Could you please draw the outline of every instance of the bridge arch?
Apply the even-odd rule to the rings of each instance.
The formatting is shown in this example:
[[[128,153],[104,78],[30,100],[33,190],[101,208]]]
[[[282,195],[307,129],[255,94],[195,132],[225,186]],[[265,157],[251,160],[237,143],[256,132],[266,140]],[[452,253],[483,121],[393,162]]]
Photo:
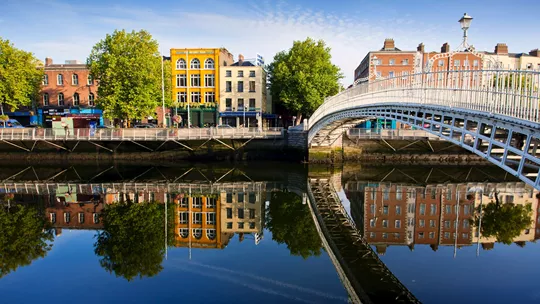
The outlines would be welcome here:
[[[308,143],[310,147],[325,146],[332,146],[345,131],[363,120],[377,118],[394,120],[418,129],[426,131],[466,149],[486,159],[519,178],[531,186],[540,189],[540,119],[540,72],[514,71],[468,71],[447,71],[442,74],[436,73],[422,73],[384,79],[358,85],[327,99],[315,112],[308,121]],[[526,81],[508,81],[513,78]]]

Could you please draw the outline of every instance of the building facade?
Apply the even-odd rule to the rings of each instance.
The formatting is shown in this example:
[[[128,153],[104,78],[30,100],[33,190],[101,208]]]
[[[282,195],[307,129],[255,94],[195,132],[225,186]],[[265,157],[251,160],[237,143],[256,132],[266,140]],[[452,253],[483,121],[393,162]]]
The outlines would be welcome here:
[[[221,231],[228,233],[238,233],[242,238],[244,234],[252,234],[255,239],[255,243],[258,244],[262,238],[263,234],[264,198],[265,194],[261,191],[240,192],[222,191],[220,194],[222,221],[221,219]]]
[[[222,90],[220,86],[220,67],[229,66],[233,63],[232,54],[228,52],[225,48],[187,48],[185,49],[171,49],[170,52],[172,75],[172,97],[175,101],[174,114],[178,119],[181,126],[186,126],[190,125],[202,127],[216,124],[218,120],[218,106]]]
[[[534,49],[527,53],[510,53],[508,46],[504,43],[498,43],[495,47],[494,52],[484,52],[484,56],[486,57],[486,68],[490,69],[494,69],[499,68],[499,69],[522,70],[535,70],[540,71],[540,49]]]
[[[89,123],[103,124],[102,110],[96,108],[95,101],[97,97],[97,82],[92,79],[86,64],[73,60],[68,60],[63,64],[54,64],[52,58],[45,58],[44,75],[37,112],[38,120],[38,124],[48,127],[52,127],[52,121],[62,117],[72,117],[73,127],[78,128],[88,127]]]
[[[221,90],[219,108],[219,124],[225,124],[235,127],[239,126],[250,127],[262,126],[263,118],[269,118],[267,115],[267,100],[266,73],[263,67],[244,60],[244,55],[239,55],[238,61],[231,65],[222,68],[222,72],[219,79]]]

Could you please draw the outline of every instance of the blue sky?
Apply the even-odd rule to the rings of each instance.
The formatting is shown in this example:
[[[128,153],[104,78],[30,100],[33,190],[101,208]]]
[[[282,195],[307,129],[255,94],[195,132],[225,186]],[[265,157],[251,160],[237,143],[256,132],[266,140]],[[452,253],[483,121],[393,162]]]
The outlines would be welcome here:
[[[540,35],[537,24],[540,1],[524,0],[505,1],[495,0],[483,1],[444,0],[432,1],[364,0],[325,1],[305,0],[290,1],[250,0],[245,1],[235,0],[156,0],[152,1],[132,0],[95,0],[91,1],[67,0],[0,0],[0,37],[11,40],[18,47],[32,52],[39,58],[52,57],[56,63],[69,59],[85,60],[94,44],[115,29],[146,29],[157,39],[163,52],[168,53],[169,48],[196,47],[225,47],[235,55],[242,54],[247,58],[252,58],[257,53],[263,54],[268,64],[276,52],[289,48],[294,40],[301,40],[310,37],[324,39],[332,49],[333,60],[342,70],[345,76],[344,84],[351,83],[354,70],[368,51],[381,48],[384,38],[394,38],[396,46],[404,50],[413,50],[422,41],[428,50],[439,50],[444,41],[455,47],[459,44],[462,34],[457,20],[466,12],[474,18],[469,34],[470,41],[477,49],[492,51],[496,43],[503,42],[508,44],[510,52],[527,52],[540,46]]]

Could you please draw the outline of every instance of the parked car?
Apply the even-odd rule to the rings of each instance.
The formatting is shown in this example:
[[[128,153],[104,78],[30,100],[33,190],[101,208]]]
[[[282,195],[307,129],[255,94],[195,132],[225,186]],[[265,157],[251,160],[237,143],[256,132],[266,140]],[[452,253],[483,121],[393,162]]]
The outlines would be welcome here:
[[[218,125],[217,128],[220,129],[231,129],[234,127],[230,127],[232,126],[225,124],[221,124],[223,125]]]
[[[157,126],[153,124],[147,123],[142,123],[140,124],[134,125],[134,128],[157,128]]]
[[[13,119],[9,119],[5,121],[0,121],[0,128],[24,128],[17,120]]]

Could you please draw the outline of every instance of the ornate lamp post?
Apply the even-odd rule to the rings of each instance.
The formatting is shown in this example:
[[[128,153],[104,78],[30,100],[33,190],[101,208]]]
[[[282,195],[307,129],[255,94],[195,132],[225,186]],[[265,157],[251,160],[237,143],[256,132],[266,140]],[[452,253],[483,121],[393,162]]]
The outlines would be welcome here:
[[[464,13],[464,16],[458,21],[460,24],[463,31],[463,38],[462,45],[465,49],[466,48],[469,46],[467,42],[467,30],[468,30],[473,19],[471,16],[467,15],[467,13]]]

